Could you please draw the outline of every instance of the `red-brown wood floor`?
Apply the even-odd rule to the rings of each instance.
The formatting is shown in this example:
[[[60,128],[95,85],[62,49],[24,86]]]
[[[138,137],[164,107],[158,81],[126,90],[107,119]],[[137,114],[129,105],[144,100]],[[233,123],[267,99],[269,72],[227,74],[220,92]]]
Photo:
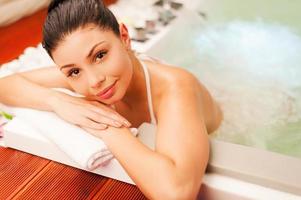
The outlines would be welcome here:
[[[13,199],[23,199],[27,200],[36,199],[81,199],[112,199],[116,200],[120,199],[124,200],[129,199],[133,200],[140,199],[147,199],[136,186],[91,173],[36,156],[20,151],[9,148],[0,147],[0,200]],[[42,41],[42,25],[45,19],[46,13],[46,9],[44,9],[24,18],[11,25],[0,28],[0,65],[16,58],[23,52],[26,47],[35,46]],[[105,0],[106,4],[110,4],[116,2],[116,0]],[[203,199],[200,192],[198,199]]]
[[[23,152],[9,148],[0,147],[0,200],[11,199],[92,199],[147,199],[136,186],[128,184],[115,180],[91,173],[68,166]],[[28,17],[26,17],[11,25],[0,28],[0,65],[18,57],[24,50],[27,46],[35,46],[42,41],[42,27],[46,14],[46,8]],[[111,3],[115,0],[110,0],[105,3]]]

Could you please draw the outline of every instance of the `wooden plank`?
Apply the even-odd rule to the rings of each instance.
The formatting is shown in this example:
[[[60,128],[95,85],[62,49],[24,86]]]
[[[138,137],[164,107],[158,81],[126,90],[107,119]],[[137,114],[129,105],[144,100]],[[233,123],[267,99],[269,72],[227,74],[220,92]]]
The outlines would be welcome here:
[[[37,176],[21,190],[15,195],[13,199],[33,199],[38,197],[40,199],[49,199],[50,197],[53,199],[88,199],[92,195],[96,188],[100,188],[106,182],[107,178],[90,173],[71,167],[58,163],[51,161],[51,163]]]
[[[129,184],[124,183],[116,180],[110,179],[106,182],[106,183],[98,192],[93,198],[93,200],[109,199],[120,200],[128,199],[135,200],[142,200],[147,199],[143,194],[136,186]]]
[[[44,168],[42,172],[35,177],[11,199],[25,200],[37,198],[40,199],[106,199],[145,199],[139,189],[135,186],[111,179],[75,168],[71,167],[53,161]]]
[[[50,161],[49,160],[34,156],[20,151],[14,150],[10,148],[6,148],[0,147],[0,181],[1,185],[0,194],[0,199],[9,199],[10,196],[16,193],[28,183],[30,182],[32,178],[36,176]]]

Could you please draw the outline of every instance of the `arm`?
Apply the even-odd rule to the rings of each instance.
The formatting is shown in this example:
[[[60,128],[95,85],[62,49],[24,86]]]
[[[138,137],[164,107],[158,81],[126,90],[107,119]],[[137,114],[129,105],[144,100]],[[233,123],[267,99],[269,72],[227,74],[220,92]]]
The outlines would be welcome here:
[[[52,100],[52,99],[58,92],[48,88],[54,87],[58,87],[65,88],[72,90],[65,79],[62,73],[55,67],[48,67],[46,68],[38,69],[30,71],[14,74],[0,79],[0,102],[9,105],[13,106],[26,107],[49,111],[52,111],[49,104]]]
[[[191,199],[195,198],[199,190],[209,157],[209,141],[202,113],[202,106],[200,102],[200,94],[197,87],[193,87],[197,81],[190,75],[185,75],[185,77],[177,78],[162,98],[157,116],[159,122],[156,137],[156,149],[153,151],[140,142],[125,128],[121,129],[109,128],[104,131],[97,131],[87,130],[97,136],[102,138],[110,150],[118,160],[142,192],[150,199]]]
[[[115,111],[100,103],[95,101],[90,101],[83,98],[73,97],[69,95],[50,89],[54,87],[61,88],[66,88],[73,91],[73,89],[69,86],[65,77],[59,70],[57,67],[47,67],[49,68],[44,68],[21,73],[16,74],[0,79],[0,102],[11,106],[24,107],[54,112],[63,119],[71,123],[78,125],[97,129],[101,129],[105,128],[109,125],[119,127],[123,125],[127,127],[131,125],[129,122]]]
[[[47,67],[33,70],[19,73],[18,73],[14,75],[19,75],[24,78],[32,82],[47,88],[65,88],[70,90],[73,91],[73,89],[68,83],[66,78],[63,74],[59,69],[58,67],[54,66],[49,66],[51,67]]]

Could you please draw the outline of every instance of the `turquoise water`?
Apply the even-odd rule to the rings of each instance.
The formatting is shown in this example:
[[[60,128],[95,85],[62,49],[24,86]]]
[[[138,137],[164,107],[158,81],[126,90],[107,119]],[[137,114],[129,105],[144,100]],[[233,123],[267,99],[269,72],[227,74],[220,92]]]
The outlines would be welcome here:
[[[214,1],[209,5],[202,7],[207,13],[208,21],[204,22],[197,17],[187,14],[181,25],[175,27],[150,53],[152,55],[168,62],[185,68],[195,74],[208,89],[221,106],[224,113],[224,120],[221,127],[210,136],[225,141],[259,148],[301,158],[301,50],[301,29],[296,17],[301,17],[297,12],[296,6],[301,7],[301,1],[267,1],[274,5],[270,7],[267,2],[261,3],[254,1],[241,5],[236,0],[227,0],[220,4],[214,9]],[[255,12],[255,7],[260,9]]]
[[[288,26],[294,29],[299,34],[301,34],[301,25],[300,21],[301,13],[300,15],[301,4],[300,0],[261,0],[243,0],[245,1],[237,0],[211,0],[209,1],[203,1],[200,5],[198,10],[206,13],[210,22],[210,23],[221,22],[228,22],[234,20],[253,21],[259,19],[264,19],[265,22],[272,23],[277,23],[283,25]]]

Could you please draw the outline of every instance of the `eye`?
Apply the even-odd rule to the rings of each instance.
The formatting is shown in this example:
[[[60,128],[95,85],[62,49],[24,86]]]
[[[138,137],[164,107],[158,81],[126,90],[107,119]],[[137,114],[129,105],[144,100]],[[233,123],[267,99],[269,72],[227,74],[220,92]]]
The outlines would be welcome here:
[[[69,76],[73,77],[77,77],[79,73],[80,70],[76,68],[72,68],[68,73],[68,77],[71,77]]]
[[[107,52],[101,51],[97,53],[95,57],[95,61],[97,61],[102,60],[104,56],[105,56]]]

